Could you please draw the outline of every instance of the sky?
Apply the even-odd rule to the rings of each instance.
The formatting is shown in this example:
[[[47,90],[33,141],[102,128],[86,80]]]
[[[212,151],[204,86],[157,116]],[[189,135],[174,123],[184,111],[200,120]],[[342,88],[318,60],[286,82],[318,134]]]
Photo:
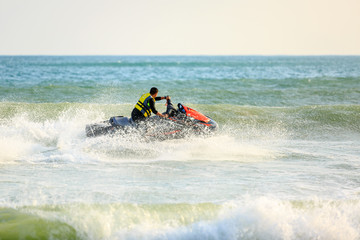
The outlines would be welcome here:
[[[0,0],[0,55],[360,55],[360,0]]]

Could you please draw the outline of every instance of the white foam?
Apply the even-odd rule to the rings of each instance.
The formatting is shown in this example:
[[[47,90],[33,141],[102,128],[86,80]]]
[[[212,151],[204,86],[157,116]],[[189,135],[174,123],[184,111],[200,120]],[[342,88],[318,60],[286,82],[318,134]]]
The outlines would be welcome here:
[[[42,210],[32,210],[31,212],[46,218],[59,220],[65,222],[75,228],[79,234],[88,239],[168,239],[172,240],[191,239],[281,239],[289,240],[294,239],[355,240],[360,238],[360,201],[335,201],[312,199],[314,200],[293,202],[288,200],[283,200],[273,197],[263,197],[253,198],[244,195],[240,200],[225,203],[218,207],[214,205],[207,206],[195,205],[148,205],[124,204],[96,205],[73,205],[57,208],[60,212],[52,211],[48,209]]]
[[[170,141],[160,145],[164,149],[164,154],[161,154],[158,159],[163,160],[200,160],[223,161],[241,161],[245,162],[250,161],[263,161],[273,159],[277,154],[275,149],[268,145],[267,146],[260,142],[244,142],[231,136],[219,134],[219,135],[208,137],[196,137],[187,139]],[[169,148],[168,152],[165,148]]]
[[[17,115],[0,126],[0,140],[1,162],[6,163],[17,161],[36,161],[37,156],[41,161],[44,157],[39,153],[46,152],[49,150],[56,149],[67,153],[74,150],[78,150],[79,145],[85,136],[84,130],[87,119],[87,115],[82,111],[68,110],[59,117],[60,118],[42,121],[34,121],[26,114]],[[80,157],[75,155],[74,158]]]
[[[275,148],[267,141],[261,141],[247,140],[221,132],[213,136],[207,137],[191,137],[183,139],[179,139],[163,141],[142,141],[141,137],[135,135],[129,136],[85,138],[85,125],[91,123],[101,121],[105,119],[104,114],[93,110],[75,109],[70,108],[65,111],[57,118],[40,121],[35,121],[25,114],[21,114],[12,118],[7,125],[0,126],[4,130],[1,136],[3,140],[0,139],[0,148],[6,149],[3,159],[15,159],[21,156],[28,160],[30,159],[35,162],[37,157],[42,161],[45,157],[38,153],[53,149],[58,150],[45,155],[54,158],[52,155],[62,156],[62,154],[72,161],[82,161],[86,159],[90,161],[160,161],[167,160],[182,161],[186,160],[239,161],[262,161],[272,159],[278,154]],[[74,154],[69,158],[69,154]]]
[[[242,239],[334,239],[358,239],[360,233],[359,228],[360,225],[359,216],[360,205],[358,201],[354,202],[346,201],[332,201],[315,199],[310,201],[299,202],[298,205],[294,202],[281,200],[273,197],[262,197],[255,199],[248,197],[241,201],[229,204],[224,208],[219,221],[214,224],[218,227],[229,226],[236,232],[234,234]]]
[[[182,139],[178,139],[162,141],[141,141],[139,136],[133,136],[129,138],[119,137],[102,137],[87,139],[83,144],[83,149],[94,158],[100,161],[189,161],[198,160],[215,161],[238,161],[245,162],[266,161],[274,159],[278,154],[276,147],[264,142],[243,142],[236,138],[225,135],[216,135],[218,136],[200,137],[193,137]]]
[[[249,198],[243,201],[230,203],[226,203],[216,219],[212,220],[199,221],[187,226],[170,226],[165,223],[160,224],[155,221],[149,222],[148,225],[143,223],[127,231],[119,231],[110,238],[115,239],[133,239],[146,237],[149,239],[256,239],[294,239],[355,240],[360,237],[360,216],[359,214],[360,206],[359,202],[354,203],[348,202],[336,202],[326,201],[308,202],[303,206],[297,206],[288,201],[283,201],[275,198],[262,197],[255,199]]]
[[[20,158],[20,157],[24,155],[28,155],[33,147],[34,146],[30,143],[29,143],[22,139],[16,138],[18,137],[5,136],[1,136],[0,139],[0,151],[1,153],[0,164],[16,163],[14,162]]]

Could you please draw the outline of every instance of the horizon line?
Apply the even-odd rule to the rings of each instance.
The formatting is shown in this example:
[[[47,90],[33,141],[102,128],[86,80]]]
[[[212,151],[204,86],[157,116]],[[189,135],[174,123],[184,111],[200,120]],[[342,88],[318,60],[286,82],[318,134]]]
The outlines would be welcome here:
[[[275,56],[328,56],[360,56],[360,54],[0,54],[0,56],[65,56],[70,56],[68,57],[75,56],[114,56],[133,57],[137,56],[142,57],[151,57],[149,56],[158,57],[167,57],[174,56],[172,57],[180,56],[178,57],[193,56],[215,57],[230,56],[270,56],[268,57]]]

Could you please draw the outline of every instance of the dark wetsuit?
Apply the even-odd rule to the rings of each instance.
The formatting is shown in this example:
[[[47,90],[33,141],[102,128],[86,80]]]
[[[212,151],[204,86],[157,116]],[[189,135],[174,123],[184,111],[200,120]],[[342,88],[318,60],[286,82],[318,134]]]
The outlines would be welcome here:
[[[146,117],[136,108],[134,108],[131,114],[132,120],[137,121],[142,121],[146,119]],[[158,112],[155,108],[155,103],[153,99],[150,99],[149,104],[151,109],[154,114],[157,114]],[[157,97],[156,96],[155,101],[157,101],[161,100],[161,97]]]

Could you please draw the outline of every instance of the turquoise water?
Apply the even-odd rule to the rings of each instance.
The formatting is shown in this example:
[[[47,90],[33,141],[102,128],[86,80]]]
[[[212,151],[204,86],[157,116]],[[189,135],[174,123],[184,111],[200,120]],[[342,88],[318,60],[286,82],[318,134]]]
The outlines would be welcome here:
[[[0,56],[0,239],[250,239],[360,239],[360,56],[96,56]],[[212,117],[221,126],[217,133],[209,137],[197,136],[189,138],[154,142],[144,141],[133,136],[125,139],[120,136],[110,137],[86,138],[84,129],[86,124],[101,121],[115,115],[129,115],[137,99],[154,85],[160,89],[159,95],[170,95],[174,103],[181,102]],[[166,110],[163,101],[155,104],[160,111]]]
[[[133,103],[143,91],[148,91],[149,86],[156,85],[160,89],[160,93],[169,94],[180,101],[204,104],[225,104],[279,107],[311,105],[327,105],[358,104],[359,96],[360,57],[256,57],[152,57],[112,57],[0,57],[1,81],[1,100],[8,102],[27,102],[31,103],[52,102],[111,103]]]

